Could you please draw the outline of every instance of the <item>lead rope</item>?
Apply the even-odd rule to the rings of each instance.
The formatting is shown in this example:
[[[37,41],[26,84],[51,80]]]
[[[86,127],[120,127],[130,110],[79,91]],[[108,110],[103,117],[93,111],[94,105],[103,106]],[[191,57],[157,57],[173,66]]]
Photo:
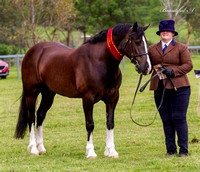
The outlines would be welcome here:
[[[142,78],[142,74],[141,74],[139,79],[137,88],[136,89],[132,103],[130,110],[130,116],[132,121],[137,125],[145,127],[149,126],[153,124],[156,118],[157,114],[157,113],[162,105],[164,97],[165,91],[168,81],[168,77],[167,76],[166,82],[164,86],[164,87],[161,99],[160,105],[158,107],[153,120],[151,123],[144,125],[146,124],[140,124],[138,123],[133,119],[131,111],[132,111],[133,105],[135,101],[136,95],[138,91],[139,87],[141,83]],[[158,74],[162,73],[165,69],[161,70],[161,71],[157,73],[152,77],[140,88],[140,92],[143,92],[146,87],[151,80],[155,78]],[[170,81],[172,82],[171,79]]]

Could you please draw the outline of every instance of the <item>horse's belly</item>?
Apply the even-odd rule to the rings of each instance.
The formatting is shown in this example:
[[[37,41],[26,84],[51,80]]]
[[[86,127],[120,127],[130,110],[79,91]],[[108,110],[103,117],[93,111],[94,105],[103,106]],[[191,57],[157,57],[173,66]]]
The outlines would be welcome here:
[[[81,98],[81,97],[78,93],[78,92],[73,91],[75,92],[70,91],[72,92],[68,92],[68,90],[64,92],[60,91],[56,91],[57,94],[71,98]]]
[[[49,89],[57,94],[71,98],[76,98],[80,97],[80,96],[76,90],[71,88],[67,89],[56,88],[54,87],[50,87]]]
[[[64,82],[59,81],[59,77],[55,80],[46,81],[46,84],[50,90],[54,92],[63,96],[69,97],[72,98],[80,97],[74,83],[72,81]]]

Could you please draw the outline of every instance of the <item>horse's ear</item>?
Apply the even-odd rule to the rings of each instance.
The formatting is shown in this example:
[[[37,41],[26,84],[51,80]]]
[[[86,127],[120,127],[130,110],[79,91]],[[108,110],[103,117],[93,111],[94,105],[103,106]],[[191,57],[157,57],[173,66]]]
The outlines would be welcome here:
[[[133,32],[137,32],[138,24],[136,21],[133,26]]]
[[[147,25],[149,26],[143,27],[143,31],[145,31],[150,25],[151,24]]]

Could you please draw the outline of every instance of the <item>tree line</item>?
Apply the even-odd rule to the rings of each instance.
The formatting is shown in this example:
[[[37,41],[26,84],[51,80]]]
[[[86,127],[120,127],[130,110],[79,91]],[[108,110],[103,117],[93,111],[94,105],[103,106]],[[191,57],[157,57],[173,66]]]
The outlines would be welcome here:
[[[199,21],[198,23],[200,7],[198,0],[139,0],[141,1],[135,0],[0,0],[0,47],[3,46],[5,51],[5,45],[15,47],[11,50],[18,52],[20,48],[21,51],[41,41],[58,41],[70,46],[70,35],[72,31],[77,30],[83,33],[84,37],[87,34],[94,34],[104,29],[110,28],[119,23],[133,23],[137,20],[141,26],[146,24],[157,25],[161,20],[168,19],[173,19],[177,22],[183,21],[187,23],[188,31],[188,37],[192,31],[199,36]],[[1,47],[0,49],[0,55],[1,53]]]

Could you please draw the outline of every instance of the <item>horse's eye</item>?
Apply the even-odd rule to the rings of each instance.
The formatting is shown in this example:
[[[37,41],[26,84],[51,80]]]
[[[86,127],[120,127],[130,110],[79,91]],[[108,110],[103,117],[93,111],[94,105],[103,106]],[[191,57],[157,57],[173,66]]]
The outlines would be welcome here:
[[[135,41],[136,45],[140,45],[141,43],[141,41]]]

